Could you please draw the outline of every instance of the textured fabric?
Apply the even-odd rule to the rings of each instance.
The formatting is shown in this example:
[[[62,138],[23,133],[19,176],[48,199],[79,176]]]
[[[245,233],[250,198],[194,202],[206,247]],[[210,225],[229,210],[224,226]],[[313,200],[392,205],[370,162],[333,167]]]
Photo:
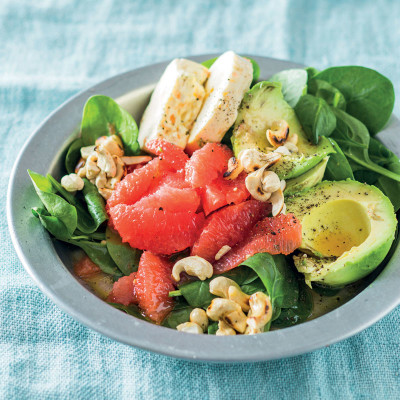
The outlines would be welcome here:
[[[0,285],[0,398],[131,399],[191,398],[230,399],[255,398],[298,399],[400,399],[399,359],[400,355],[400,309],[395,310],[381,321],[360,334],[336,345],[305,355],[277,361],[242,365],[196,364],[152,354],[115,342],[86,328],[62,312],[40,292],[23,269],[12,246],[7,228],[4,209],[9,171],[19,150],[33,130],[51,111],[76,92],[116,73],[173,57],[223,51],[228,49],[296,61],[322,68],[330,65],[359,64],[378,69],[394,82],[399,96],[400,70],[400,2],[392,0],[324,1],[289,0],[273,1],[143,1],[103,0],[89,1],[67,0],[52,1],[2,0],[0,4],[0,161],[0,193],[2,212],[0,223],[1,258]]]

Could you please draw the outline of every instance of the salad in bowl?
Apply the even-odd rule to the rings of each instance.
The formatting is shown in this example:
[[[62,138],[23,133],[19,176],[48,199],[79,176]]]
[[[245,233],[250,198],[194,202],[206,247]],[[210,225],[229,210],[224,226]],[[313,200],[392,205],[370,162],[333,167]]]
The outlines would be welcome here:
[[[43,206],[32,208],[33,215],[55,239],[80,248],[85,254],[75,264],[74,273],[100,297],[113,306],[135,317],[187,333],[225,335],[257,334],[302,323],[340,305],[331,299],[347,299],[354,294],[383,267],[395,239],[397,227],[396,213],[400,206],[400,162],[396,155],[374,137],[386,124],[393,110],[394,92],[391,82],[376,71],[358,66],[334,67],[319,71],[313,68],[284,70],[259,83],[259,68],[256,62],[229,51],[217,58],[200,63],[184,59],[172,60],[156,86],[138,127],[132,116],[110,97],[99,95],[92,96],[84,107],[79,137],[72,142],[65,156],[65,174],[60,180],[28,171]],[[321,298],[329,305],[321,308]]]

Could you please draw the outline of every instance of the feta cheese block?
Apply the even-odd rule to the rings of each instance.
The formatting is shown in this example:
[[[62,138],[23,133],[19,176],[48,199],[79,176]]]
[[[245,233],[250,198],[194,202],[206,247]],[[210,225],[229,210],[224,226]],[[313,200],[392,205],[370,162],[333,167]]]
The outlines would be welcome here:
[[[175,59],[168,66],[157,84],[142,118],[139,130],[139,142],[142,149],[146,150],[146,142],[158,138],[163,139],[185,149],[189,135],[189,132],[194,122],[200,111],[205,95],[205,91],[204,84],[209,75],[209,70],[200,64],[186,59]]]
[[[220,142],[225,134],[235,121],[238,113],[238,109],[246,91],[249,89],[253,78],[253,68],[251,62],[244,58],[239,56],[232,51],[228,51],[221,55],[210,68],[210,75],[205,87],[206,91],[206,98],[199,114],[191,130],[187,146],[188,153],[191,153],[201,147],[208,142]]]

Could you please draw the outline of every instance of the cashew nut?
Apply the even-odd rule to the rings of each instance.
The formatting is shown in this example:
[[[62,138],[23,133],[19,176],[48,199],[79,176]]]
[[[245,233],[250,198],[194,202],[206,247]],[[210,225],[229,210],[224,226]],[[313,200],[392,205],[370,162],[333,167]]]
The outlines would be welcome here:
[[[242,309],[244,312],[248,312],[250,308],[249,305],[249,300],[250,296],[241,291],[241,289],[236,287],[237,286],[230,286],[228,289],[228,296],[229,300],[232,300],[239,304]]]
[[[236,331],[223,321],[221,319],[218,324],[218,329],[215,334],[218,336],[225,336],[232,335],[236,335]]]
[[[282,191],[283,192],[285,190],[286,186],[286,182],[285,180],[281,180],[280,184],[280,188]]]
[[[108,151],[111,155],[115,155],[121,158],[124,154],[123,145],[120,139],[117,135],[113,135],[111,136],[103,136],[97,139],[96,142],[96,146],[100,146]]]
[[[98,191],[102,197],[106,200],[108,200],[111,196],[113,192],[111,189],[105,188],[98,188]]]
[[[173,267],[172,272],[172,277],[177,283],[180,279],[181,272],[185,272],[191,276],[195,276],[201,280],[204,280],[211,277],[213,274],[213,268],[211,264],[206,260],[198,256],[190,256],[177,261]]]
[[[87,158],[85,166],[87,179],[91,180],[95,178],[100,172],[100,168],[97,166],[98,154],[95,150],[91,155]]]
[[[115,177],[111,178],[110,183],[110,188],[113,189],[114,189],[116,184],[120,182],[123,177],[125,173],[125,165],[121,159],[117,156],[113,155],[113,159],[116,166],[116,173]]]
[[[271,123],[271,129],[268,129],[266,133],[267,138],[271,145],[275,146],[273,147],[278,147],[284,144],[288,138],[289,134],[289,127],[288,123],[284,120],[278,120]]]
[[[262,184],[262,191],[272,193],[280,189],[281,184],[280,180],[278,176],[275,172],[271,171],[264,171],[261,182]]]
[[[220,250],[219,250],[215,256],[215,260],[219,261],[218,260],[220,259],[231,250],[231,247],[227,245],[223,245],[225,246],[222,246]]]
[[[272,216],[276,216],[281,213],[285,204],[284,203],[284,197],[283,193],[281,189],[276,190],[271,196],[270,201],[272,205]]]
[[[288,149],[290,153],[294,153],[298,152],[298,148],[295,144],[290,142],[286,142],[284,146],[284,147]]]
[[[71,174],[63,176],[61,180],[61,184],[63,188],[67,190],[69,192],[73,192],[78,191],[83,189],[84,185],[84,181],[77,174],[71,173]]]
[[[240,288],[238,284],[234,281],[232,279],[221,276],[219,276],[210,281],[209,286],[209,292],[217,296],[228,299],[229,295],[228,294],[228,290],[230,286],[236,287],[236,288],[240,290]]]
[[[115,177],[116,173],[116,166],[112,156],[103,146],[100,146],[96,148],[98,154],[98,158],[97,165],[102,171],[106,173],[107,177]]]
[[[95,147],[97,147],[93,145],[91,146],[86,146],[81,148],[80,151],[82,159],[86,160],[95,150]]]
[[[239,157],[240,162],[246,172],[249,173],[253,172],[265,166],[268,168],[276,163],[281,159],[281,155],[277,153],[271,152],[273,153],[264,153],[259,151],[255,149],[247,149],[240,152]]]
[[[102,189],[106,187],[107,181],[106,173],[103,171],[101,171],[97,176],[95,179],[95,184],[98,189]]]
[[[250,329],[263,331],[264,326],[271,320],[272,316],[272,307],[270,299],[267,295],[261,292],[257,292],[251,295],[249,300],[250,308],[247,319],[247,325]]]
[[[179,331],[194,334],[203,334],[203,329],[196,323],[190,322],[186,322],[177,326],[176,329]]]
[[[208,317],[214,321],[223,321],[230,326],[240,333],[244,333],[246,326],[246,316],[243,312],[239,304],[231,300],[219,298],[214,298],[207,309],[207,313]]]
[[[200,308],[196,308],[191,311],[190,316],[190,322],[195,323],[201,327],[204,332],[207,329],[208,325],[208,318],[205,310]]]
[[[86,162],[86,160],[81,157],[75,167],[74,171],[78,174],[79,171],[85,166]],[[84,176],[86,175],[82,176],[80,177],[86,177]]]
[[[152,160],[152,157],[150,156],[125,156],[120,158],[125,165],[134,165],[144,163],[146,163]]]
[[[263,186],[262,181],[265,170],[267,166],[265,166],[251,173],[246,177],[245,182],[246,187],[249,192],[254,199],[261,201],[268,201],[271,196],[271,192],[267,192],[263,190]]]
[[[298,141],[298,136],[295,132],[294,134],[290,134],[286,142],[287,143],[291,143],[295,145],[297,145]]]
[[[226,172],[225,172],[223,176],[225,179],[232,180],[236,179],[244,169],[242,164],[239,159],[235,157],[231,157],[228,162],[228,168]]]
[[[284,146],[280,146],[275,149],[274,152],[277,153],[282,154],[280,155],[290,156],[291,154],[291,153],[288,148],[287,148],[285,144]]]

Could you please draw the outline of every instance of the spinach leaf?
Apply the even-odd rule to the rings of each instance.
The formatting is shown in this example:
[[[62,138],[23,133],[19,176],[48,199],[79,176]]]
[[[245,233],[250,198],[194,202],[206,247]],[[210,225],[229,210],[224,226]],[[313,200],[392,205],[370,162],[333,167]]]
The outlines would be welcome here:
[[[282,328],[305,322],[311,314],[313,309],[313,299],[311,291],[305,283],[301,282],[299,286],[299,297],[296,305],[290,308],[286,308],[281,310],[279,317],[272,322],[272,326],[276,328]]]
[[[41,223],[45,228],[48,231],[54,236],[58,238],[62,238],[67,239],[71,237],[71,235],[64,223],[58,218],[49,214],[46,209],[42,208],[34,207],[32,210],[33,215],[40,220]]]
[[[84,146],[93,145],[98,137],[103,136],[109,136],[115,134],[119,136],[123,143],[126,156],[137,155],[140,151],[140,147],[138,141],[138,128],[136,123],[131,115],[117,104],[114,100],[109,97],[101,95],[97,95],[89,98],[84,107],[81,128],[81,135]]]
[[[309,81],[316,75],[320,72],[320,71],[313,67],[308,67],[304,69],[307,73],[308,81]]]
[[[107,226],[106,233],[107,248],[111,257],[124,275],[130,275],[132,272],[137,271],[141,254],[142,253],[140,250],[132,248],[127,243],[123,243],[121,238],[117,232],[111,228]]]
[[[329,136],[335,128],[336,124],[336,119],[331,109],[324,99],[307,94],[300,98],[298,102],[294,108],[297,116],[308,138],[312,143],[317,144],[319,136]]]
[[[267,294],[267,291],[264,285],[261,280],[262,279],[257,278],[256,280],[250,283],[242,285],[241,288],[241,290],[245,293],[249,295],[251,295],[259,291]]]
[[[243,57],[249,60],[252,64],[253,70],[253,76],[252,85],[253,85],[258,81],[260,73],[260,68],[257,62],[254,60],[248,57]],[[201,64],[207,68],[210,68],[214,63],[217,59],[219,57],[215,57],[215,58],[204,61]]]
[[[287,262],[285,256],[281,255],[271,255],[268,253],[258,253],[249,258],[240,265],[249,267],[255,271],[267,290],[268,295],[270,296],[273,307],[286,308],[293,307],[296,303],[299,295],[298,280],[293,270]]]
[[[295,107],[299,100],[301,96],[307,93],[307,72],[303,69],[288,69],[290,70],[285,70],[273,75],[268,81],[275,82],[281,82],[281,87],[282,93],[285,100],[291,107]]]
[[[218,322],[211,322],[208,327],[208,334],[213,334],[215,335],[218,329]]]
[[[345,110],[346,108],[346,100],[343,94],[335,87],[329,83],[325,81],[318,79],[311,79],[308,83],[308,93],[320,98],[324,99],[328,105]]]
[[[95,186],[86,179],[84,179],[85,185],[83,190],[84,198],[87,204],[87,210],[79,200],[77,196],[75,196],[64,189],[59,182],[50,175],[48,173],[47,178],[51,183],[55,191],[61,194],[64,198],[67,201],[76,208],[77,216],[77,228],[82,232],[86,234],[90,234],[96,231],[99,227],[108,217],[105,208],[105,204],[104,200],[98,192]]]
[[[400,183],[392,179],[371,170],[366,169],[359,164],[352,162],[351,164],[356,178],[358,181],[363,182],[377,186],[391,201],[396,212],[400,209]],[[400,160],[394,153],[389,150],[380,142],[374,138],[370,138],[368,153],[372,161],[390,171],[400,175]]]
[[[375,163],[370,159],[368,151],[370,141],[370,137],[367,129],[363,123],[341,110],[336,108],[331,108],[335,115],[337,120],[337,125],[331,137],[336,141],[347,158],[353,161],[366,169],[377,173],[381,175],[394,180],[400,183],[400,175]]]
[[[211,302],[216,296],[215,296],[209,292],[209,283],[211,279],[208,279],[204,281],[194,281],[183,285],[179,287],[180,296],[181,295],[184,297],[188,304],[194,308],[207,308]]]
[[[80,149],[80,148],[84,146],[83,142],[81,138],[78,138],[72,142],[68,149],[65,160],[65,167],[68,173],[68,174],[76,172],[75,171],[75,167],[77,164],[81,156]]]
[[[51,216],[55,217],[64,224],[67,232],[71,237],[77,226],[77,215],[76,208],[68,203],[66,200],[54,193],[55,191],[50,180],[43,176],[32,171],[28,170],[29,175],[33,183],[36,192],[47,210]]]
[[[96,229],[104,222],[108,220],[108,216],[105,205],[105,201],[98,191],[97,187],[85,178],[84,181],[83,195],[87,205],[88,211],[95,223]]]
[[[99,242],[95,242],[83,240],[70,239],[66,239],[59,237],[55,237],[58,239],[73,245],[80,247],[95,264],[97,264],[102,271],[115,277],[120,277],[122,275],[116,264],[115,264],[108,251],[106,244]]]
[[[330,137],[328,139],[331,143],[336,153],[330,154],[329,158],[324,175],[324,179],[333,181],[337,181],[349,179],[355,180],[352,169],[346,157],[341,149],[338,145],[335,140]]]
[[[216,277],[212,277],[204,281],[193,281],[180,286],[178,291],[170,292],[170,296],[183,296],[189,305],[195,308],[204,308],[208,307],[215,296],[209,292],[209,282]],[[235,281],[239,286],[251,283],[257,279],[257,273],[248,268],[236,268],[220,275],[227,277]]]
[[[190,314],[193,309],[192,307],[188,306],[184,307],[186,308],[180,308],[172,310],[168,316],[166,317],[162,323],[163,326],[175,329],[178,325],[189,321]]]
[[[118,303],[114,303],[108,302],[109,305],[113,306],[113,307],[122,311],[130,315],[143,320],[148,320],[147,318],[142,315],[138,307],[137,306],[132,304],[133,305],[126,306]]]
[[[340,67],[331,67],[315,75],[315,79],[324,80],[340,90],[346,99],[347,104],[346,108],[346,112],[361,121],[368,129],[373,134],[379,132],[387,122],[393,110],[395,97],[393,85],[390,80],[376,71],[368,68],[357,66],[344,66]]]

